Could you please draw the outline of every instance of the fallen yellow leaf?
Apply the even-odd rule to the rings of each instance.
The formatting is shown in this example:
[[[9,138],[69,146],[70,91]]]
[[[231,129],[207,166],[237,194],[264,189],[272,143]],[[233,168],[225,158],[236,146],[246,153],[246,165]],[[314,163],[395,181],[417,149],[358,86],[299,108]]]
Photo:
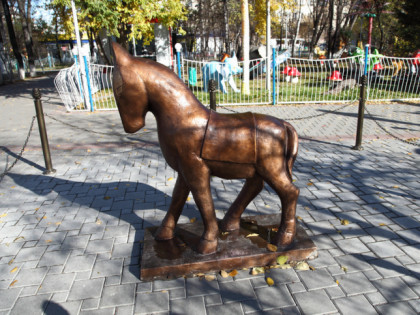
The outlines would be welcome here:
[[[288,258],[288,256],[282,255],[283,256],[278,256],[276,260],[278,265],[283,265],[287,262]]]
[[[310,182],[306,184],[308,185],[306,186],[312,186],[314,184]]]
[[[346,219],[342,219],[341,222],[342,225],[348,225],[350,223],[349,220]]]
[[[297,217],[298,220],[303,220],[302,217],[298,216]]]
[[[190,222],[193,223],[196,221],[196,218],[194,217],[190,219]]]
[[[100,224],[102,223],[100,219],[97,219],[95,223],[98,225],[102,225]]]
[[[229,275],[229,273],[225,272],[227,271],[222,270],[221,269],[220,274],[222,277],[223,278],[227,278]]]
[[[251,273],[252,275],[256,275],[261,274],[265,272],[265,268],[263,267],[254,267],[253,269],[252,267]]]
[[[386,226],[386,224],[384,223],[380,223],[379,226]]]
[[[8,265],[10,265],[14,262],[14,258],[12,259],[8,262]]]
[[[309,269],[313,271],[315,270],[315,267],[309,265]]]
[[[4,213],[0,215],[0,218],[6,217],[8,214],[6,213]]]
[[[229,274],[229,276],[234,277],[238,274],[237,270],[236,269],[232,270]]]
[[[348,270],[348,268],[344,266],[342,266],[341,269],[345,272],[349,271]]]
[[[269,286],[273,286],[274,284],[274,280],[272,278],[268,277],[266,278],[266,282]]]
[[[44,241],[47,243],[53,242],[51,241],[53,240],[49,239]]]
[[[12,189],[16,188],[16,186],[11,186]]]
[[[190,201],[191,199],[191,197],[187,197],[187,201]]]
[[[212,281],[215,280],[215,276],[213,275],[205,275],[205,279],[208,281]]]
[[[272,252],[276,252],[277,250],[277,246],[276,246],[272,244],[267,244],[267,246],[266,246],[268,250]]]
[[[336,283],[339,284],[339,282],[340,281],[336,280]]]
[[[170,181],[174,179],[175,178],[172,177],[168,178],[168,181]]]
[[[10,287],[14,286],[17,282],[17,280],[14,280],[10,285]]]
[[[54,224],[58,226],[59,224],[60,226],[62,222],[57,222]]]
[[[295,269],[298,270],[309,270],[309,266],[306,262],[302,261],[303,262],[298,262],[296,265]]]
[[[250,234],[249,234],[245,237],[257,237],[260,235],[257,233],[252,233]]]
[[[13,273],[17,271],[18,269],[18,267],[13,268],[10,272]]]

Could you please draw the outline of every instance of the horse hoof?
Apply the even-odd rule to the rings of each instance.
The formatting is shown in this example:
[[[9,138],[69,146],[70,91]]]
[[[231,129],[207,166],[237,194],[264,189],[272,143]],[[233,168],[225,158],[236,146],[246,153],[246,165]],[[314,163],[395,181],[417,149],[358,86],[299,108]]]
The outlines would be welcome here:
[[[197,247],[197,251],[201,254],[206,255],[214,253],[217,251],[217,246],[218,242],[217,239],[216,239],[212,241],[204,239],[200,239],[200,241]]]
[[[225,217],[220,223],[220,230],[223,232],[229,232],[237,230],[239,230],[240,226],[240,219],[234,219]]]
[[[169,240],[174,238],[174,229],[164,226],[160,226],[157,231],[155,235],[155,239],[158,240]]]
[[[285,246],[290,245],[293,241],[295,237],[296,233],[294,230],[293,232],[287,231],[281,231],[279,230],[274,240],[274,244],[278,246]]]

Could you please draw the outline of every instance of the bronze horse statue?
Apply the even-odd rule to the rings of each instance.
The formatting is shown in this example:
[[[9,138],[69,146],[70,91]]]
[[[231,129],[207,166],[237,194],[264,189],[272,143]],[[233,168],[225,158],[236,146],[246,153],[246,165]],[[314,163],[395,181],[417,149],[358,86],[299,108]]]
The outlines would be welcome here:
[[[271,242],[278,246],[287,246],[293,242],[296,232],[296,208],[299,190],[292,182],[292,168],[298,152],[298,137],[294,128],[288,122],[266,115],[249,113],[233,114],[221,114],[210,110],[202,105],[179,77],[168,68],[151,60],[133,57],[118,44],[113,43],[114,58],[113,89],[124,129],[128,133],[134,133],[144,127],[146,112],[151,111],[157,120],[158,137],[162,153],[168,163],[178,174],[169,209],[154,237],[158,240],[168,240],[173,239],[176,225],[190,191],[201,214],[204,225],[204,231],[196,250],[202,254],[209,254],[217,251],[219,228],[214,209],[210,185],[210,177],[215,176],[227,179],[246,179],[245,185],[219,225],[222,231],[233,231],[239,229],[241,216],[247,206],[263,189],[264,181],[270,185],[278,195],[281,201],[282,209],[281,221],[275,239]]]

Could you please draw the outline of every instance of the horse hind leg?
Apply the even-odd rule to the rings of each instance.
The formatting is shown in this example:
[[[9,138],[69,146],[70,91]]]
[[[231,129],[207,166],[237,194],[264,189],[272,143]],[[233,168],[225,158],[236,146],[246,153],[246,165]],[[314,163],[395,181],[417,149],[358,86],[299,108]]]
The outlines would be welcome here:
[[[273,242],[272,243],[278,246],[283,246],[291,244],[293,242],[296,232],[296,209],[299,193],[299,189],[295,186],[286,170],[284,169],[275,176],[272,175],[264,178],[269,185],[273,188],[278,195],[280,199],[282,207],[281,220],[277,234]],[[276,174],[274,171],[270,174]]]
[[[264,185],[263,180],[257,173],[254,177],[247,179],[240,193],[231,206],[221,222],[220,225],[221,230],[225,232],[237,230],[240,228],[240,218],[242,214],[251,201],[260,193]]]

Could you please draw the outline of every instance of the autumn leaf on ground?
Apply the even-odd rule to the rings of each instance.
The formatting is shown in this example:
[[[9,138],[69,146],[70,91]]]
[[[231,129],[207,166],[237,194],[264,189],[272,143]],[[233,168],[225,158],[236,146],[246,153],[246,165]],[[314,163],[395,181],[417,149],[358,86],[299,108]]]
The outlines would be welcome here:
[[[340,221],[342,225],[347,225],[351,222],[350,221],[346,219],[343,219]]]
[[[13,273],[17,271],[18,269],[18,267],[13,268],[10,272]]]
[[[312,186],[314,184],[310,182],[306,184],[308,185],[306,186]]]
[[[187,201],[190,201],[191,199],[191,197],[187,197]]]
[[[104,198],[104,200],[108,200],[112,198],[109,196],[104,196],[103,200]]]
[[[302,261],[303,262],[298,262],[296,265],[295,269],[298,270],[309,270],[309,266],[306,262]]]
[[[14,286],[17,282],[17,280],[14,280],[10,285],[10,287]]]
[[[22,240],[26,239],[22,236],[18,237],[16,237],[13,242],[15,242],[22,239]]]
[[[273,286],[274,284],[274,280],[272,278],[268,277],[266,278],[266,282],[269,286]]]
[[[12,259],[8,262],[8,265],[10,265],[14,262],[14,258]]]
[[[252,275],[256,275],[261,274],[265,272],[265,268],[263,267],[254,267],[253,269],[252,267],[251,273]]]
[[[190,219],[190,222],[193,223],[196,221],[196,218],[194,217]]]
[[[47,243],[53,242],[51,241],[53,240],[49,239],[44,241]]]
[[[379,226],[386,226],[386,224],[384,223],[380,223]]]
[[[237,270],[236,269],[232,270],[229,274],[229,276],[234,277],[238,274]]]
[[[313,271],[316,270],[315,267],[314,267],[310,265],[309,264],[309,269]]]
[[[288,256],[282,255],[283,256],[278,256],[276,260],[278,265],[283,265],[287,262],[288,258]]]
[[[276,252],[277,250],[277,246],[276,246],[272,244],[267,244],[267,246],[266,246],[268,250],[272,252]]]
[[[337,285],[340,283],[338,282],[340,281],[336,280]]]
[[[347,272],[348,270],[348,268],[344,266],[341,266],[341,270],[344,270],[342,271]]]
[[[205,275],[205,280],[210,281],[211,281],[215,280],[215,276],[213,275]]]
[[[172,177],[168,178],[167,182],[168,181],[170,181],[174,179],[175,178]]]
[[[298,220],[303,220],[302,217],[298,216],[297,217]]]
[[[222,277],[222,278],[226,278],[229,277],[229,273],[225,272],[227,271],[222,270],[221,269],[220,274]]]
[[[98,225],[101,225],[102,223],[100,219],[97,219],[95,223]]]
[[[260,235],[257,233],[252,233],[250,234],[249,234],[245,237],[257,237]]]

